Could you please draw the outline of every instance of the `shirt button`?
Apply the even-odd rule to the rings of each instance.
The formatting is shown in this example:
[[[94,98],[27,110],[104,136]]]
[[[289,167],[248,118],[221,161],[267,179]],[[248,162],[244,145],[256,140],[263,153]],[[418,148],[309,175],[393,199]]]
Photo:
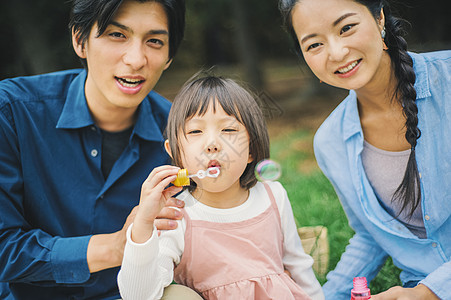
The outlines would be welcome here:
[[[426,221],[430,220],[430,219],[429,215],[425,215],[425,219]]]
[[[91,151],[91,155],[92,157],[96,157],[98,154],[98,150],[96,149],[92,149]]]
[[[95,126],[91,126],[91,130],[94,131],[96,131],[96,127]]]
[[[433,246],[431,247],[435,247],[433,248],[437,247],[437,243],[433,242],[431,245]]]
[[[105,198],[104,197],[103,193],[102,196],[101,194],[99,198],[101,199]]]
[[[422,178],[422,173],[419,173],[419,178]]]

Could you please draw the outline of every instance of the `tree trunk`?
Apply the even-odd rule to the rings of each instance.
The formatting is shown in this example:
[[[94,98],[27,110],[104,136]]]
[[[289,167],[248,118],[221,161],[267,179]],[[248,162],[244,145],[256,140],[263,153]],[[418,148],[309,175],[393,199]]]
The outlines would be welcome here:
[[[249,14],[245,1],[239,0],[233,0],[232,2],[234,15],[236,22],[236,26],[235,30],[237,37],[236,49],[240,59],[243,64],[245,70],[246,78],[256,91],[261,91],[264,85],[263,77],[259,63],[257,47],[256,46],[256,42],[250,31],[250,28],[248,24]]]

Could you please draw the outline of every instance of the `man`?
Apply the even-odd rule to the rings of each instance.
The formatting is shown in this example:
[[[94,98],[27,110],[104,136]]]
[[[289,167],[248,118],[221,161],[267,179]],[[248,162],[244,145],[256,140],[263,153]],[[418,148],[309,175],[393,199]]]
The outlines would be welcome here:
[[[126,229],[133,219],[135,212],[131,210],[138,204],[142,183],[154,167],[169,163],[163,145],[163,133],[171,103],[152,91],[163,71],[169,67],[183,37],[185,21],[185,0],[155,0],[151,1],[123,0],[74,0],[70,24],[74,50],[85,63],[85,70],[71,70],[48,74],[4,80],[0,85],[0,279],[3,283],[0,298],[6,297],[8,285],[13,299],[117,299],[119,295],[116,282],[117,273],[122,260]],[[161,218],[180,218],[180,212],[167,207]],[[161,229],[175,228],[175,221],[161,219],[157,226]]]

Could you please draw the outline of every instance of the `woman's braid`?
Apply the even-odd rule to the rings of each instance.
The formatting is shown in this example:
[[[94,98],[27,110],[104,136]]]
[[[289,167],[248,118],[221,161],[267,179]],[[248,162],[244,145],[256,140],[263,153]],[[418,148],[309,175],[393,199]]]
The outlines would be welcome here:
[[[404,177],[400,185],[394,194],[392,199],[396,199],[402,202],[401,211],[409,207],[410,218],[418,206],[421,200],[420,179],[415,154],[415,149],[417,141],[421,134],[418,124],[418,109],[416,103],[416,92],[414,86],[416,76],[413,69],[413,63],[412,59],[407,52],[407,43],[403,37],[404,33],[401,24],[400,20],[392,16],[387,5],[384,9],[386,20],[385,26],[387,35],[385,39],[391,59],[397,81],[395,96],[400,102],[403,108],[403,113],[406,119],[405,125],[406,129],[405,137],[411,146],[411,151]]]

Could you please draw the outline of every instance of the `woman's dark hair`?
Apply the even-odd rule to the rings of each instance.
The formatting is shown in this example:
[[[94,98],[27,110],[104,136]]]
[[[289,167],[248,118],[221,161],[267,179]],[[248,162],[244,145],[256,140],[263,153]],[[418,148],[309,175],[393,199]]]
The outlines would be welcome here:
[[[167,127],[165,133],[166,137],[169,141],[172,157],[175,165],[182,167],[182,150],[179,146],[179,140],[182,134],[185,135],[185,125],[186,121],[197,115],[203,116],[212,104],[215,112],[215,106],[219,104],[229,116],[234,116],[246,129],[249,136],[249,153],[254,161],[249,163],[240,178],[240,186],[248,190],[255,185],[257,181],[254,171],[256,164],[260,161],[269,157],[269,137],[264,117],[255,97],[247,90],[231,79],[208,75],[199,72],[185,83],[177,95],[174,100],[169,114]],[[192,191],[195,187],[195,185],[188,188]]]
[[[76,34],[79,41],[84,46],[95,23],[97,22],[98,26],[97,36],[101,36],[104,32],[118,9],[124,0],[73,0],[73,2],[69,24],[69,29]],[[184,35],[185,21],[185,0],[131,0],[139,2],[153,2],[160,3],[163,7],[166,13],[169,29],[169,59],[172,59],[175,55]],[[82,63],[86,68],[86,60],[82,58]]]
[[[384,41],[388,48],[387,51],[390,57],[394,73],[397,79],[397,85],[393,97],[399,101],[403,108],[403,113],[406,119],[405,125],[406,129],[405,137],[411,146],[411,151],[403,180],[392,197],[392,201],[396,200],[401,202],[401,210],[399,214],[408,207],[410,217],[421,202],[421,195],[420,178],[415,156],[415,149],[417,141],[421,134],[418,124],[418,109],[416,103],[416,92],[414,85],[416,77],[413,68],[413,62],[407,51],[407,44],[404,38],[405,32],[403,28],[403,21],[393,15],[387,1],[381,0],[376,1],[366,0],[353,0],[365,6],[377,21],[380,17],[381,10],[383,10],[385,18],[385,27],[386,35]],[[291,13],[294,6],[302,0],[280,0],[279,7],[287,30],[294,40],[296,44],[296,49],[300,52],[299,43],[292,24],[292,17]]]

